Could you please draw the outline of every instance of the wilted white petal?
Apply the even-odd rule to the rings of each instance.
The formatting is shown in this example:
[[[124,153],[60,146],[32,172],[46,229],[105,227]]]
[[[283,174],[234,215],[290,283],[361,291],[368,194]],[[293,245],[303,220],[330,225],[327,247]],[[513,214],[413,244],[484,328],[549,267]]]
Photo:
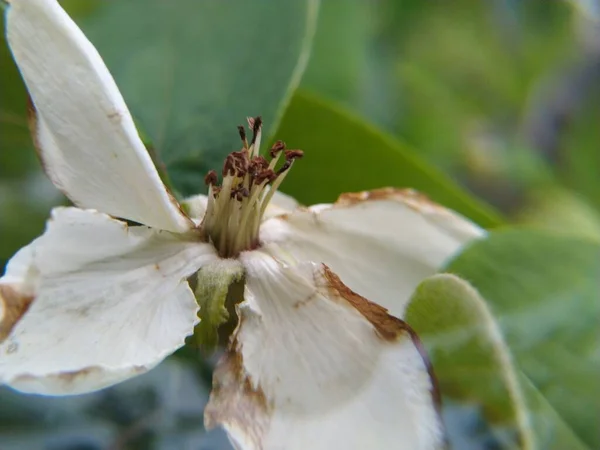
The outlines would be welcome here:
[[[186,279],[200,267],[217,259],[213,247],[167,232],[153,230],[144,226],[130,227],[101,213],[73,208],[57,208],[53,212],[45,234],[34,242],[32,264],[37,272],[35,296],[27,311],[0,345],[0,382],[24,391],[48,394],[72,394],[96,390],[150,369],[183,344],[197,322],[197,305]]]
[[[484,231],[464,218],[432,202],[425,197],[411,190],[382,189],[368,192],[342,195],[335,204],[301,208],[290,214],[268,220],[261,227],[261,241],[265,243],[276,242],[296,260],[322,262],[328,265],[353,290],[388,309],[396,316],[403,317],[404,309],[411,294],[421,280],[433,274],[468,241],[484,236]]]
[[[240,322],[229,351],[219,363],[214,377],[213,390],[204,420],[208,426],[223,425],[237,448],[245,450],[298,449],[396,449],[417,450],[443,448],[443,430],[436,407],[436,392],[416,336],[404,322],[387,314],[385,310],[352,292],[324,265],[311,263],[285,267],[261,250],[242,254],[240,259],[246,268],[245,300],[238,309]]]
[[[31,124],[35,142],[45,169],[54,184],[79,206],[97,209],[115,216],[127,218],[151,226],[172,231],[183,231],[191,227],[191,223],[165,188],[135,128],[132,118],[114,81],[96,50],[55,0],[15,0],[10,3],[6,16],[6,31],[9,44],[35,106]]]

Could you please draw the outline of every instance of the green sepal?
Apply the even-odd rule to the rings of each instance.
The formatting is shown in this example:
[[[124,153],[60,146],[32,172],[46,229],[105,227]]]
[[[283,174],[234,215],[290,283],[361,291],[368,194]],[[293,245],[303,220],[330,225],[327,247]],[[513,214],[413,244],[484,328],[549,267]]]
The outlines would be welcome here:
[[[233,260],[221,260],[215,263],[208,265],[200,269],[196,277],[195,297],[200,308],[199,312],[200,322],[194,329],[194,340],[197,346],[206,353],[212,353],[219,343],[219,328],[230,320],[234,304],[240,302],[242,298],[228,300],[228,295],[231,286],[242,281],[244,273],[240,264]],[[239,290],[236,289],[236,296],[239,296]]]

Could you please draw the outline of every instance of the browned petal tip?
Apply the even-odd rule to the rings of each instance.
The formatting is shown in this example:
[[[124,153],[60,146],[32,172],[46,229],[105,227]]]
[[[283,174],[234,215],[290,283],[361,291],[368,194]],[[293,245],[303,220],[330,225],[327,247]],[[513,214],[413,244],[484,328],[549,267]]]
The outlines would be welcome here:
[[[213,375],[213,386],[208,404],[205,409],[204,420],[206,430],[222,424],[225,428],[234,428],[242,431],[249,441],[253,443],[255,448],[261,448],[261,444],[266,433],[271,415],[271,409],[261,388],[254,388],[251,381],[245,371],[241,354],[233,349],[237,345],[232,342],[230,350],[221,357]]]
[[[17,323],[26,312],[34,299],[34,297],[20,294],[15,288],[9,285],[0,285],[0,343],[2,343],[10,334]]]
[[[406,188],[402,189],[387,187],[373,190],[351,193],[345,193],[341,194],[335,204],[337,206],[350,206],[364,202],[370,201],[387,200],[395,201],[403,203],[412,208],[420,212],[436,211],[437,212],[446,212],[447,209],[431,200],[425,195],[413,189]]]

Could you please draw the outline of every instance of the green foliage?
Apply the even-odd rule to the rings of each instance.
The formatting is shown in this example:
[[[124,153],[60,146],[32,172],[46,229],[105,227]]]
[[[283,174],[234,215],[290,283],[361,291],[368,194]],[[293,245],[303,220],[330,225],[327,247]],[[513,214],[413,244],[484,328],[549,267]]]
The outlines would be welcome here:
[[[599,174],[600,162],[599,144],[600,140],[600,129],[598,125],[600,121],[600,112],[598,106],[600,102],[600,87],[595,82],[600,77],[600,65],[592,66],[585,59],[579,62],[587,79],[582,80],[583,85],[578,92],[579,97],[576,106],[579,110],[576,116],[573,111],[568,111],[568,115],[565,120],[570,125],[566,132],[560,154],[562,164],[556,168],[559,177],[565,184],[583,195],[596,209],[600,209],[600,178]]]
[[[103,4],[82,26],[105,60],[141,129],[148,137],[165,164],[175,186],[183,195],[194,195],[204,190],[203,177],[210,169],[219,169],[226,154],[240,147],[236,126],[245,123],[247,116],[263,115],[265,136],[271,135],[278,123],[285,107],[304,70],[317,17],[318,0],[291,0],[283,2],[251,2],[240,0],[223,2],[188,0],[169,2],[158,0],[131,0]]]
[[[384,186],[411,187],[426,193],[434,200],[454,209],[487,228],[500,224],[499,216],[490,208],[476,201],[456,185],[442,173],[422,162],[412,150],[400,142],[370,125],[360,118],[313,96],[298,91],[292,101],[277,134],[292,146],[305,150],[305,157],[285,180],[284,190],[306,204],[334,201],[340,193],[371,189]]]
[[[20,76],[12,61],[9,50],[2,37],[0,48],[0,87],[0,150],[0,175],[1,179],[22,177],[35,157],[31,149],[31,141],[26,119],[26,96],[24,88],[20,80]],[[1,27],[4,36],[4,23]]]
[[[350,102],[357,101],[364,78],[369,34],[368,23],[370,7],[369,3],[362,0],[330,0],[322,2],[320,10],[317,30],[309,63],[301,83],[301,88],[323,94],[339,101]]]
[[[528,195],[527,202],[520,215],[515,218],[519,223],[536,226],[534,227],[560,233],[579,236],[600,241],[600,213],[582,196],[574,192],[556,185],[551,185],[544,188],[532,189]]]
[[[469,284],[454,275],[443,274],[431,277],[421,283],[412,296],[406,312],[406,320],[417,332],[425,344],[435,369],[441,391],[444,395],[460,401],[468,401],[483,406],[484,414],[494,423],[517,428],[517,440],[524,442],[524,448],[532,449],[533,437],[527,425],[526,407],[511,358],[499,328],[485,302]]]
[[[517,364],[526,376],[577,435],[593,449],[600,445],[597,426],[600,421],[600,384],[596,381],[600,370],[600,326],[600,293],[598,286],[600,271],[600,244],[594,241],[558,235],[538,230],[509,229],[492,233],[487,239],[475,243],[448,265],[447,270],[469,281],[489,303],[490,308],[501,328]]]
[[[500,327],[486,302],[470,284],[453,275],[444,274],[434,276],[422,282],[416,290],[406,311],[406,320],[420,335],[432,360],[442,393],[451,400],[479,405],[490,422],[496,426],[492,429],[506,448],[559,450],[568,448],[573,450],[586,448],[521,371],[514,363],[509,349],[504,341]]]

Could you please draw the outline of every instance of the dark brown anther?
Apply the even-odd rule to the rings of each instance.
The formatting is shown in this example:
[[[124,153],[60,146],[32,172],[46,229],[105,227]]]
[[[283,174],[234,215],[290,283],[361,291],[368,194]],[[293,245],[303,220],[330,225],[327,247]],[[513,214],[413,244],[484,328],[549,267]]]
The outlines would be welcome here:
[[[284,164],[280,167],[276,173],[276,175],[280,175],[285,172],[291,167],[293,160],[294,159],[287,159]]]
[[[301,150],[286,150],[285,153],[286,160],[290,160],[299,159],[303,157],[303,151]]]
[[[253,181],[257,184],[261,184],[262,183],[266,180],[269,182],[273,181],[277,176],[277,174],[272,170],[268,168],[256,174]]]
[[[240,177],[245,175],[248,171],[250,162],[248,157],[248,153],[246,151],[242,150],[243,151],[233,152],[230,155],[234,161],[235,175]]]
[[[269,152],[271,157],[271,158],[275,158],[276,155],[281,151],[285,149],[285,143],[279,139],[272,147]]]
[[[235,158],[232,154],[228,154],[226,158],[223,167],[223,171],[222,173],[223,177],[229,176],[230,175],[234,175],[236,171],[235,168]]]
[[[216,185],[218,181],[218,178],[216,173],[214,170],[210,170],[205,177],[204,181],[207,186],[212,185]]]
[[[251,142],[251,145],[255,143],[259,132],[262,126],[262,120],[261,116],[257,116],[257,117],[248,119],[249,126],[251,127],[253,134]]]
[[[256,177],[257,175],[263,171],[268,168],[269,164],[267,160],[263,157],[262,156],[258,156],[258,157],[253,158],[250,162],[248,171],[252,177]]]
[[[269,166],[269,162],[262,156],[257,156],[259,157],[255,157],[253,160],[257,166],[259,168],[262,170],[266,170]]]
[[[235,196],[238,201],[242,201],[243,199],[249,197],[249,191],[248,189],[244,187],[241,187],[236,190],[236,194]]]
[[[246,136],[246,132],[244,126],[240,125],[236,128],[238,128],[238,132],[242,141],[244,144],[244,148],[246,148],[247,143]]]

